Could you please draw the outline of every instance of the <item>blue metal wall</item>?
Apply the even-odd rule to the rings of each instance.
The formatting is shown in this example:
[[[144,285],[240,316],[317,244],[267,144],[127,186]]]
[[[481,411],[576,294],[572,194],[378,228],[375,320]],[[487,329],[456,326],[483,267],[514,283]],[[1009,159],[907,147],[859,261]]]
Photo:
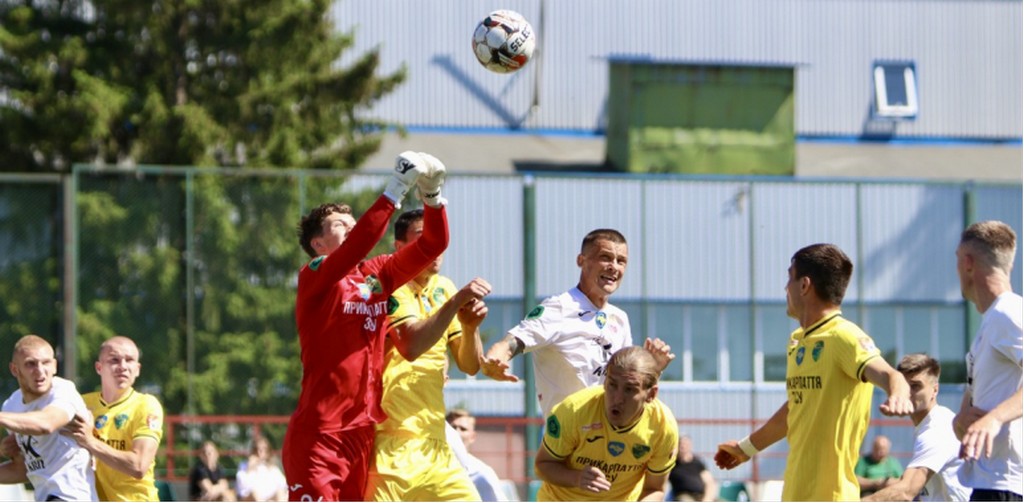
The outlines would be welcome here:
[[[411,0],[338,0],[334,13],[339,30],[354,30],[355,46],[349,57],[380,46],[386,71],[408,65],[410,80],[371,113],[411,126],[444,127],[554,129],[602,131],[605,126],[608,91],[608,56],[646,57],[661,60],[728,62],[796,65],[796,133],[806,136],[857,136],[881,126],[868,120],[872,101],[871,64],[877,60],[913,60],[917,64],[920,111],[917,120],[896,125],[895,136],[956,138],[1019,139],[1022,134],[1022,2],[1016,0],[507,0],[498,5],[488,1],[427,2]],[[477,63],[470,48],[471,35],[478,20],[497,7],[517,10],[533,23],[539,34],[538,55],[524,70],[511,76],[489,73]]]

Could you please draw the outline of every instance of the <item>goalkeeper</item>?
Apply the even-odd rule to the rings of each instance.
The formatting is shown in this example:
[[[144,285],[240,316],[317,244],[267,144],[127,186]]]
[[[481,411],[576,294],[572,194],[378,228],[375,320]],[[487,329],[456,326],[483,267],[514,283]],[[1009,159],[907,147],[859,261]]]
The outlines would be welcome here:
[[[298,404],[289,423],[281,455],[292,501],[305,500],[349,501],[363,498],[372,454],[375,425],[386,418],[380,402],[385,319],[389,295],[396,289],[408,282],[444,251],[448,243],[447,219],[441,189],[445,175],[445,166],[430,155],[407,151],[398,156],[393,175],[382,195],[356,223],[348,205],[328,203],[317,207],[299,221],[299,242],[312,260],[301,268],[298,278],[296,317],[303,371],[302,386]],[[366,260],[367,255],[386,232],[390,217],[412,187],[417,186],[425,205],[423,236],[397,253]]]

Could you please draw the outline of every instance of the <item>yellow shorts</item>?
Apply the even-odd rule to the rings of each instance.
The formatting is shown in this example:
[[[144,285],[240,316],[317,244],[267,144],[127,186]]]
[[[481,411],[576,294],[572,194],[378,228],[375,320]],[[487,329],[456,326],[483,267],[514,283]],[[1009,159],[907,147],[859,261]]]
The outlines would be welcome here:
[[[370,467],[365,500],[370,501],[481,501],[479,494],[463,468],[452,453],[445,440],[400,438],[378,434],[375,441],[375,463]]]

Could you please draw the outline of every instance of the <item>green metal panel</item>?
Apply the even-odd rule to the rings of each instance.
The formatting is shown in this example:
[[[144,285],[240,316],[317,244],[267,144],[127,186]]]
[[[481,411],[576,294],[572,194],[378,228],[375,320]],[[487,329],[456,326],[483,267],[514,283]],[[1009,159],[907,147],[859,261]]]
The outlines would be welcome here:
[[[728,174],[793,174],[795,166],[794,100],[793,93],[794,73],[792,67],[767,67],[635,62],[613,62],[611,66],[607,145],[609,162],[616,170],[632,172]]]

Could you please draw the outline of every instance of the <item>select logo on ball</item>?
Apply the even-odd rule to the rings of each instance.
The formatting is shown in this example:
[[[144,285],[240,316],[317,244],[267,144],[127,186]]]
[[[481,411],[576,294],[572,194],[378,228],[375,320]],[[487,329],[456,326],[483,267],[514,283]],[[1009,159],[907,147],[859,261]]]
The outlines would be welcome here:
[[[498,10],[491,13],[480,22],[475,29],[472,42],[474,53],[480,63],[486,68],[497,73],[511,73],[517,71],[527,64],[533,54],[536,44],[535,32],[532,27],[520,13],[508,10]]]

